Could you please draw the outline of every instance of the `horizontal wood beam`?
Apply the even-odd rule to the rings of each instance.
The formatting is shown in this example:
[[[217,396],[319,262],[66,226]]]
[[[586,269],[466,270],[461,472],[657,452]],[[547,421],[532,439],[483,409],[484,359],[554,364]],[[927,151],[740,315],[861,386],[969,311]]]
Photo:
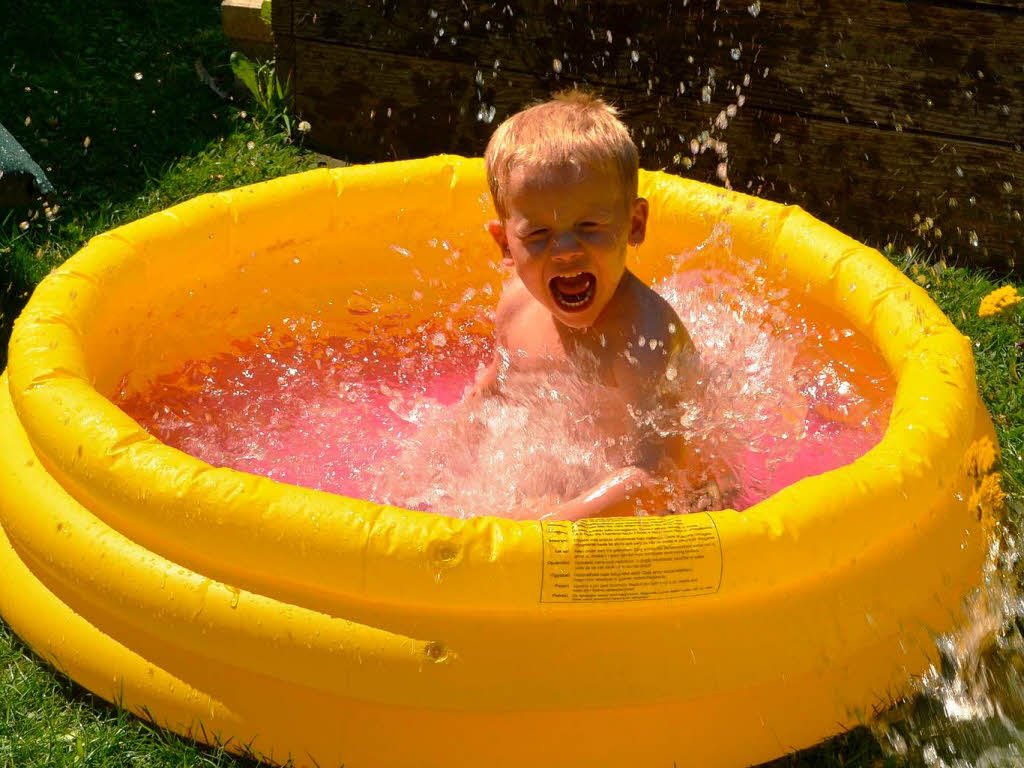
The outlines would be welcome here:
[[[714,183],[723,161],[733,187],[782,202],[799,204],[818,217],[879,245],[895,237],[925,243],[948,255],[967,255],[975,262],[1011,268],[1024,245],[1024,199],[1024,152],[991,144],[884,130],[744,106],[722,127],[714,104],[681,100],[619,86],[614,91],[641,150],[644,168],[662,168]],[[480,155],[495,125],[530,100],[548,95],[550,78],[493,68],[480,78],[476,65],[303,40],[295,48],[296,108],[312,125],[311,139],[316,146],[354,161],[396,159],[445,152]]]
[[[734,100],[734,88],[750,77],[743,98],[752,106],[899,130],[986,141],[1011,147],[1021,145],[1024,125],[1024,14],[1008,15],[978,8],[955,8],[927,3],[860,0],[855,4],[826,0],[764,0],[756,17],[750,12],[751,0],[648,3],[563,0],[558,4],[529,0],[507,3],[463,3],[459,0],[388,0],[378,3],[341,3],[336,0],[292,0],[293,34],[297,38],[365,47],[369,49],[473,65],[485,74],[494,68],[538,75],[546,74],[552,88],[567,77],[600,86],[631,88],[691,100],[705,98],[722,109]]]

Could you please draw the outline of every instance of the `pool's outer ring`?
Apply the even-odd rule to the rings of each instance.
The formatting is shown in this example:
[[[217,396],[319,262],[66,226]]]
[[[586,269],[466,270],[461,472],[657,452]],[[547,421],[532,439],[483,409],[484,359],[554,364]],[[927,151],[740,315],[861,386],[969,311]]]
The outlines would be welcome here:
[[[966,501],[972,487],[962,458],[972,442],[993,432],[977,396],[971,347],[927,297],[882,257],[801,211],[658,173],[642,173],[642,190],[656,212],[636,269],[646,277],[666,270],[658,255],[675,252],[673,238],[696,237],[725,220],[737,249],[763,254],[765,271],[781,273],[811,301],[829,304],[875,343],[900,382],[883,442],[852,465],[799,482],[743,513],[713,513],[724,562],[716,594],[654,602],[540,603],[542,525],[483,517],[462,521],[347,500],[207,465],[154,441],[92,385],[107,350],[93,331],[113,306],[133,307],[134,291],[175,279],[178,252],[190,251],[204,287],[224,279],[217,265],[257,248],[276,249],[282,233],[342,230],[395,204],[442,214],[402,224],[429,233],[442,219],[467,242],[468,259],[485,260],[477,200],[485,189],[480,161],[441,157],[418,161],[314,172],[194,200],[96,238],[40,285],[14,330],[0,408],[1,612],[31,645],[100,695],[147,708],[164,725],[208,740],[231,737],[262,754],[346,765],[473,764],[742,765],[808,745],[882,704],[935,656],[931,634],[951,629],[966,595],[979,584],[986,536]],[[428,253],[417,265],[443,271]]]

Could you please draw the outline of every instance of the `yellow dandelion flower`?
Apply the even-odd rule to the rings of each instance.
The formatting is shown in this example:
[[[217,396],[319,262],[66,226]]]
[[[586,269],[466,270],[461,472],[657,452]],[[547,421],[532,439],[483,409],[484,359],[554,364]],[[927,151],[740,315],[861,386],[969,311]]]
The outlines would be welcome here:
[[[990,472],[995,465],[998,453],[995,444],[988,438],[982,438],[971,444],[966,453],[964,459],[965,468],[968,475],[973,478],[978,479]]]
[[[994,511],[988,508],[983,507],[979,513],[979,520],[984,531],[992,531],[998,522],[998,518]]]
[[[970,512],[977,516],[980,520],[982,516],[982,510],[981,495],[979,490],[975,490],[970,496],[968,500],[968,508]]]
[[[978,311],[978,317],[991,317],[1021,302],[1022,298],[1013,285],[1005,285],[991,292],[982,299]]]
[[[985,530],[992,530],[998,521],[1005,504],[1006,495],[1002,488],[999,474],[993,473],[985,476],[975,488],[968,500],[969,511],[979,520]]]
[[[1002,488],[1000,476],[993,473],[985,477],[982,481],[977,492],[980,498],[980,503],[983,511],[987,509],[994,513],[998,513],[1003,510],[1005,503],[1006,495]]]

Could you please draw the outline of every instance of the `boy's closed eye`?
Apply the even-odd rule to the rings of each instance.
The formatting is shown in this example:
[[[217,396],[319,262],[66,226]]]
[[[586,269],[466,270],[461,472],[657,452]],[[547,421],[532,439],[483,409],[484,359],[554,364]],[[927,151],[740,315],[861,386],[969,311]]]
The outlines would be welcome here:
[[[537,239],[535,238],[546,237],[550,230],[546,227],[541,225],[529,224],[519,227],[515,230],[515,234],[522,240]]]

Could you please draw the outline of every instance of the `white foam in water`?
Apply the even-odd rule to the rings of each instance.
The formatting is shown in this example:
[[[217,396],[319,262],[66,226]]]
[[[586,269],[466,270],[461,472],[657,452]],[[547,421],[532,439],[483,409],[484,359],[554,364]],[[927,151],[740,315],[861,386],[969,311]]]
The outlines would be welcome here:
[[[492,352],[492,340],[441,322],[398,334],[379,329],[359,338],[329,337],[313,324],[291,319],[254,340],[234,345],[244,351],[192,363],[154,383],[149,391],[124,397],[123,407],[162,440],[218,466],[227,466],[322,490],[456,516],[486,514],[537,517],[635,459],[640,438],[651,431],[682,437],[689,450],[700,452],[727,493],[722,502],[741,510],[801,477],[835,468],[861,455],[880,439],[891,403],[891,379],[864,337],[841,325],[821,329],[788,304],[785,293],[761,281],[753,264],[733,273],[713,266],[684,270],[654,286],[677,310],[700,356],[700,365],[659,383],[682,393],[679,407],[641,414],[629,408],[631,429],[624,433],[609,426],[623,421],[623,407],[615,392],[597,383],[592,365],[505,378],[501,397],[458,402]],[[699,250],[677,256],[684,265],[706,247],[732,257],[728,230],[721,226]],[[691,479],[677,472],[667,477],[679,494],[677,510],[687,510]],[[486,319],[493,300],[468,292],[463,309]]]

